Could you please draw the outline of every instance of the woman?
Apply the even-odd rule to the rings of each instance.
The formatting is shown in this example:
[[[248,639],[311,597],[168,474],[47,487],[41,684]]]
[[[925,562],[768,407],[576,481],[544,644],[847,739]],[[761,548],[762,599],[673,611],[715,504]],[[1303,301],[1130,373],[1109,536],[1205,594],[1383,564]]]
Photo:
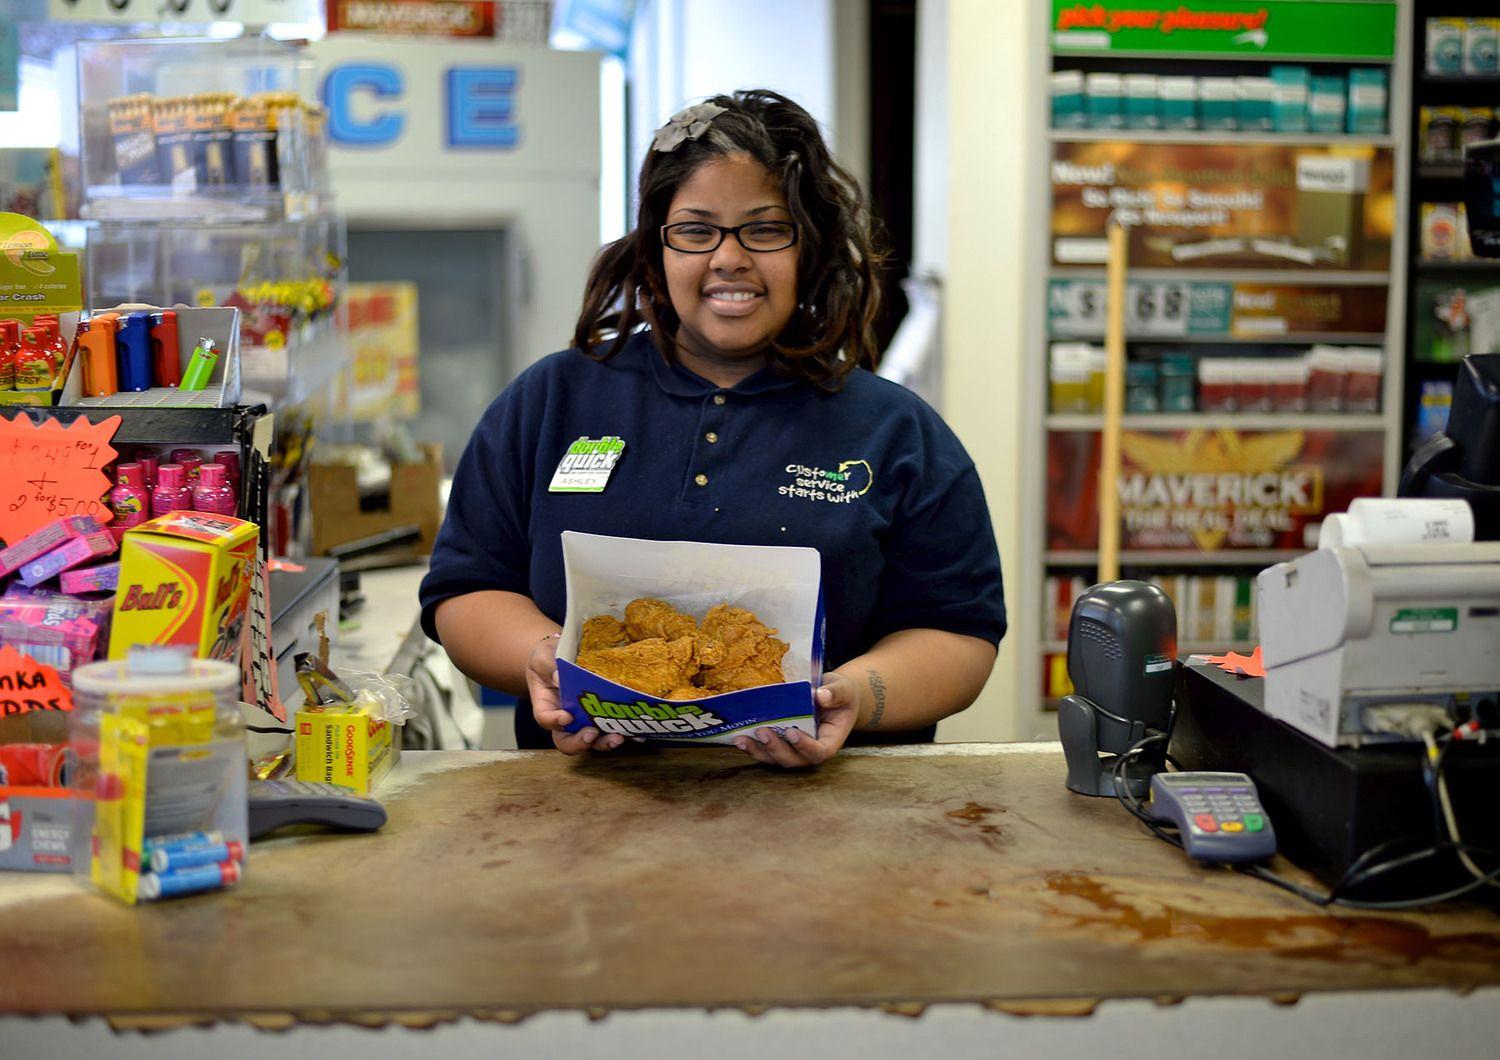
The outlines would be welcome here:
[[[545,358],[521,374],[487,410],[457,468],[447,514],[421,591],[423,623],[463,672],[486,685],[530,697],[516,715],[519,746],[555,746],[566,753],[614,749],[625,738],[589,727],[569,735],[555,684],[555,641],[565,610],[560,534],[566,530],[655,539],[814,546],[822,555],[827,634],[816,738],[764,728],[735,740],[740,750],[762,763],[791,767],[820,764],[848,742],[929,739],[937,720],[968,707],[985,683],[1006,625],[997,552],[976,470],[954,435],[920,398],[874,375],[879,259],[857,185],[832,159],[814,120],[800,106],[770,91],[745,91],[686,109],[658,132],[641,170],[637,228],[603,250],[590,275],[572,349]],[[554,492],[554,471],[574,441],[617,438],[625,447],[598,492]]]

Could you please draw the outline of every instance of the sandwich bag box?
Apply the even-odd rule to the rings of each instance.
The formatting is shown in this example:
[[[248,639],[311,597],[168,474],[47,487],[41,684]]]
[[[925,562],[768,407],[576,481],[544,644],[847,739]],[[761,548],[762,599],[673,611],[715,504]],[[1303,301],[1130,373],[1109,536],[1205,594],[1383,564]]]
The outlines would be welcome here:
[[[560,702],[575,716],[567,731],[591,727],[657,743],[726,744],[761,727],[817,735],[813,692],[821,683],[824,637],[820,555],[813,548],[735,545],[682,541],[653,541],[569,532],[562,533],[567,611],[557,651]],[[586,619],[603,613],[621,617],[628,602],[645,597],[660,599],[698,620],[719,603],[750,610],[789,647],[781,661],[785,682],[717,694],[705,692],[702,699],[664,701],[599,676],[575,664],[581,631]]]
[[[124,659],[132,645],[173,645],[189,647],[195,656],[240,663],[260,531],[255,523],[212,513],[178,511],[148,521],[126,531],[121,545],[119,582],[111,626],[109,659]]]
[[[296,776],[299,781],[334,784],[366,795],[371,793],[399,758],[400,741],[392,723],[377,715],[378,704],[371,700],[304,707],[297,712],[295,719],[296,744],[295,748]]]

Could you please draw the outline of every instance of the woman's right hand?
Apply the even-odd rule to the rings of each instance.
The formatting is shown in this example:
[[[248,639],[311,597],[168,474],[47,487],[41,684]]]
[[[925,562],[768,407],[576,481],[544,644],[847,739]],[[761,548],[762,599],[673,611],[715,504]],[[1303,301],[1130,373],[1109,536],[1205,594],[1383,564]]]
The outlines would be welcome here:
[[[571,756],[590,750],[612,750],[624,743],[624,736],[619,734],[602,735],[596,727],[589,726],[572,733],[563,731],[573,720],[570,712],[562,707],[558,688],[556,658],[558,635],[552,634],[542,639],[531,651],[527,663],[526,678],[534,719],[544,729],[549,731],[558,750]]]

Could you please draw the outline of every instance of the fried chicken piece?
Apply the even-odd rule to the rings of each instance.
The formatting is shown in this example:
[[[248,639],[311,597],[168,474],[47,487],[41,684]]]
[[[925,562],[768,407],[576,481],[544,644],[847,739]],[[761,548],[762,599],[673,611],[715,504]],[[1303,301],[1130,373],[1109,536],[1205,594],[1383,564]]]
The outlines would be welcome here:
[[[649,638],[629,644],[578,654],[576,661],[577,665],[609,680],[646,695],[659,697],[670,690],[688,686],[699,668],[695,655],[695,643],[692,637],[681,637],[669,642],[661,638]]]
[[[712,694],[694,685],[688,685],[665,693],[661,698],[668,701],[692,701],[701,699]]]
[[[704,640],[717,642],[723,645],[723,659],[715,664],[705,663],[697,682],[705,688],[718,692],[731,691],[784,681],[781,659],[788,649],[787,643],[773,637],[777,630],[766,626],[749,610],[721,604],[711,609],[702,621],[701,636]]]
[[[789,646],[786,642],[768,636],[753,639],[751,654],[737,664],[726,663],[703,671],[697,678],[705,688],[717,693],[782,683],[785,679],[781,661]],[[750,643],[749,637],[740,643]]]
[[[683,637],[695,636],[699,632],[697,623],[692,616],[680,612],[664,601],[653,598],[642,598],[631,601],[625,608],[625,627],[632,642],[652,638],[659,638],[670,641]]]
[[[578,649],[579,653],[592,652],[629,643],[630,638],[624,625],[610,614],[600,614],[587,619],[582,627]]]

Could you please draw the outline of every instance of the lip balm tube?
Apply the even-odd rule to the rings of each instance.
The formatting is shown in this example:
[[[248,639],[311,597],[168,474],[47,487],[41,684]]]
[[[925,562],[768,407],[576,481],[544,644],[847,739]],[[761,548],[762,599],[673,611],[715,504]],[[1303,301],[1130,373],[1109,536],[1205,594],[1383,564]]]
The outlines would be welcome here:
[[[117,318],[111,315],[90,320],[87,327],[79,337],[79,344],[82,352],[83,390],[89,396],[108,396],[119,391],[115,334]]]
[[[183,374],[179,389],[186,391],[200,391],[207,388],[218,358],[218,352],[213,340],[201,337],[193,352],[189,365]]]
[[[177,387],[181,381],[181,369],[179,357],[179,340],[177,314],[170,309],[151,315],[150,335],[155,373],[155,385],[165,387]]]
[[[140,392],[151,389],[152,382],[150,338],[149,329],[150,313],[135,312],[127,315],[122,322],[116,340],[118,355],[118,373],[121,391]]]

